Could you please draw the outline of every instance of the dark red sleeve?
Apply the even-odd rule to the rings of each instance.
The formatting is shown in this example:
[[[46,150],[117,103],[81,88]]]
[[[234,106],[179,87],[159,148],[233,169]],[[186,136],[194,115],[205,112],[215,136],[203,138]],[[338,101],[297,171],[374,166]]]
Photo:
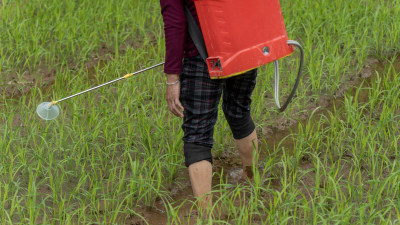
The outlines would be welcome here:
[[[185,39],[186,31],[186,20],[183,9],[183,5],[182,0],[160,0],[161,8],[161,12],[163,17],[165,37],[166,53],[165,59],[164,72],[168,74],[180,74],[182,71],[182,62],[184,54]]]

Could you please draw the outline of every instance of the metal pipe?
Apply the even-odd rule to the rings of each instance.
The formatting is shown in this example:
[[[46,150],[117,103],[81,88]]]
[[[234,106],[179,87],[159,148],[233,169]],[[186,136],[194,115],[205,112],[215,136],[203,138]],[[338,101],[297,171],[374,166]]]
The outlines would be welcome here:
[[[163,65],[166,62],[162,62],[157,64],[141,70],[137,71],[133,73],[127,74],[122,77],[116,79],[105,83],[92,88],[86,90],[75,94],[70,96],[68,96],[59,100],[53,101],[52,102],[49,107],[56,104],[60,102],[74,97],[91,91],[99,88],[113,83],[121,80],[126,79],[134,75],[141,73],[159,66]]]
[[[300,52],[300,61],[299,68],[297,76],[296,81],[293,88],[286,101],[282,107],[280,107],[279,100],[279,66],[277,61],[274,62],[275,74],[275,100],[278,108],[280,112],[282,112],[286,109],[294,95],[298,87],[300,80],[303,66],[304,58],[304,52],[302,46],[297,42],[292,40],[288,40],[287,43],[289,45],[293,45],[299,48]]]

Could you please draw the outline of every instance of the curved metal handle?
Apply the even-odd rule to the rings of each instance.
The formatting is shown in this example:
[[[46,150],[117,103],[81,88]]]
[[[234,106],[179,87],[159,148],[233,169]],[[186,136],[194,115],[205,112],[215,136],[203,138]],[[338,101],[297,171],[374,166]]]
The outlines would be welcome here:
[[[282,107],[280,107],[279,100],[279,66],[278,61],[274,61],[275,79],[275,100],[276,104],[279,109],[280,112],[282,112],[286,109],[294,95],[298,87],[300,81],[302,68],[303,68],[304,54],[304,52],[302,46],[297,42],[292,40],[288,40],[287,43],[289,45],[293,45],[299,48],[300,50],[300,63],[296,81],[292,90],[289,96],[286,101]]]

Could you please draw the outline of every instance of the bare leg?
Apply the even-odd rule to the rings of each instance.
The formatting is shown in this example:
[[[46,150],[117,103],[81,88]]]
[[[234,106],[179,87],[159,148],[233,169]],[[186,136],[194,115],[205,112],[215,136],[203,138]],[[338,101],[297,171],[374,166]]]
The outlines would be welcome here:
[[[192,164],[188,167],[189,175],[191,183],[194,196],[200,200],[199,209],[202,210],[207,209],[212,203],[211,193],[212,171],[212,165],[209,161],[205,160],[203,160]]]
[[[255,153],[258,154],[258,147],[257,134],[255,129],[251,134],[246,137],[241,139],[235,140],[236,145],[237,145],[242,162],[243,166],[243,178],[247,178],[251,180],[253,179],[252,164],[253,166],[253,151],[255,150]],[[254,164],[257,165],[256,161]]]

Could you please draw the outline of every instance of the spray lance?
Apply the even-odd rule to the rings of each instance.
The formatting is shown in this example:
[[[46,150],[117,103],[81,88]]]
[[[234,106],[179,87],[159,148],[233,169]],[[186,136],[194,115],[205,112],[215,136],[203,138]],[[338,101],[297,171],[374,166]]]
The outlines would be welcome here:
[[[155,68],[164,64],[164,62],[162,62],[157,64],[141,70],[137,71],[136,72],[127,74],[121,77],[105,83],[89,89],[61,99],[52,101],[53,102],[44,102],[38,105],[37,110],[36,110],[39,117],[45,120],[51,120],[55,119],[59,115],[59,111],[60,111],[57,105],[58,103],[63,101],[77,96],[94,90],[99,88],[116,82],[121,80],[125,80],[135,75],[149,70]]]

